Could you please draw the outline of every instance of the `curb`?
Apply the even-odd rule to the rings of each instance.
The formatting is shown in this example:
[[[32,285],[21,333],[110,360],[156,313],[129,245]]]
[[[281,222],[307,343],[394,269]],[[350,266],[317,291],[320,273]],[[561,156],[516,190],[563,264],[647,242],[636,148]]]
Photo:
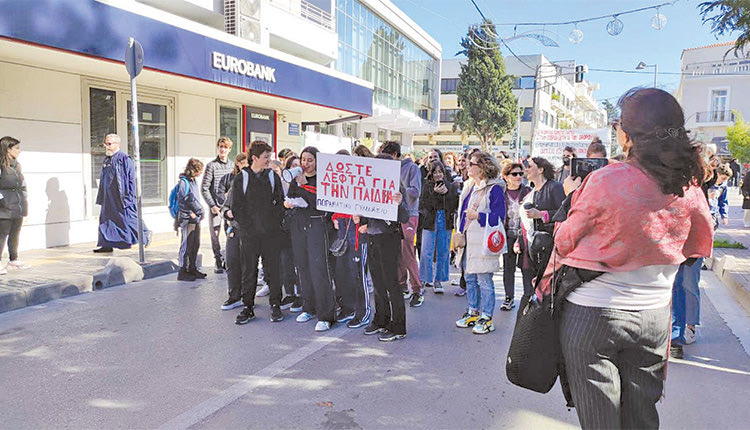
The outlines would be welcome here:
[[[141,266],[129,257],[112,257],[105,267],[92,275],[78,275],[26,288],[16,288],[0,287],[0,313],[37,305],[61,298],[68,297],[161,276],[179,271],[179,265],[174,260],[164,260],[148,263]],[[203,257],[199,254],[198,259],[199,267]],[[123,270],[123,265],[132,266]]]
[[[731,271],[735,266],[735,258],[729,254],[723,257],[706,259],[706,264],[728,288],[731,294],[736,301],[746,312],[750,314],[750,286],[745,285],[743,278],[739,273]]]

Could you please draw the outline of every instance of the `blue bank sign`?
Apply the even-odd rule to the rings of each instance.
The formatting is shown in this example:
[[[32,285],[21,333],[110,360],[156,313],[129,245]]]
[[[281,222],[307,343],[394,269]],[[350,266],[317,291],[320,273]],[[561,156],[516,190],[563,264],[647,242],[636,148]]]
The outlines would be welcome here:
[[[145,52],[144,68],[214,82],[258,92],[301,101],[368,116],[372,114],[372,89],[358,84],[228,43],[92,0],[35,0],[31,8],[28,1],[0,0],[0,37],[58,49],[91,57],[121,62],[124,48],[131,37],[139,41]]]

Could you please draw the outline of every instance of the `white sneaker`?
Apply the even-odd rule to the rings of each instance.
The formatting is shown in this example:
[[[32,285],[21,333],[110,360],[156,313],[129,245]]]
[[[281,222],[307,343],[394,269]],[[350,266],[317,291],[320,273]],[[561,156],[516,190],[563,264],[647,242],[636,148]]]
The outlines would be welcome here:
[[[269,285],[264,285],[256,292],[255,296],[258,297],[268,296],[270,293],[270,288],[267,286]]]
[[[299,323],[303,323],[307,322],[315,316],[311,314],[306,312],[302,312],[297,316],[296,321]]]
[[[7,268],[6,270],[5,267],[0,266],[0,275],[3,275],[8,274]]]
[[[315,327],[315,331],[318,332],[328,331],[331,327],[331,323],[326,321],[318,321]]]
[[[691,344],[695,342],[696,340],[696,330],[694,326],[691,327],[686,325],[683,336],[685,341],[685,344]]]
[[[27,269],[32,267],[28,265],[19,260],[13,260],[15,261],[10,261],[7,266],[7,267],[15,269]]]
[[[460,286],[460,278],[456,278],[451,281],[451,285],[454,286]]]
[[[443,294],[444,292],[444,288],[440,283],[436,282],[434,285],[434,289],[433,290],[435,294]]]

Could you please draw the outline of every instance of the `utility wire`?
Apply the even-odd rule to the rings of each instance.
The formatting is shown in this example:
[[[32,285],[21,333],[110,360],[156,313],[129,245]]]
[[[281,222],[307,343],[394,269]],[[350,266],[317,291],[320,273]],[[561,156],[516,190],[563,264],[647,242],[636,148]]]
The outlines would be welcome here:
[[[658,5],[650,6],[604,15],[582,19],[559,22],[533,22],[511,23],[499,23],[495,25],[503,26],[558,26],[576,24],[593,21],[635,13],[651,9],[657,9],[666,6],[672,6],[680,0],[674,0],[674,1],[662,3]]]

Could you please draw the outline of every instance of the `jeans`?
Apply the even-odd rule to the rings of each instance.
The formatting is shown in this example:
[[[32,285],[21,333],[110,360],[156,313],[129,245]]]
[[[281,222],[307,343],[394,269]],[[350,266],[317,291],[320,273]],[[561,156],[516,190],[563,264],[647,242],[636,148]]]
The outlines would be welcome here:
[[[686,263],[681,264],[674,280],[672,305],[673,321],[672,339],[678,343],[684,343],[684,333],[686,325],[698,325],[700,321],[700,296],[699,283],[703,258],[699,258],[691,266]]]
[[[434,230],[429,230],[425,228],[422,233],[422,238],[419,267],[421,281],[426,283],[439,282],[447,282],[449,278],[450,248],[451,231],[446,229],[445,211],[439,210],[436,215]],[[436,271],[433,273],[433,257],[436,257]]]
[[[493,273],[485,273],[473,274],[465,273],[464,276],[466,281],[467,291],[467,299],[469,310],[473,312],[481,311],[481,313],[492,318],[494,312],[495,302],[495,291],[493,279]],[[466,257],[464,256],[462,265],[465,269],[465,261]]]

